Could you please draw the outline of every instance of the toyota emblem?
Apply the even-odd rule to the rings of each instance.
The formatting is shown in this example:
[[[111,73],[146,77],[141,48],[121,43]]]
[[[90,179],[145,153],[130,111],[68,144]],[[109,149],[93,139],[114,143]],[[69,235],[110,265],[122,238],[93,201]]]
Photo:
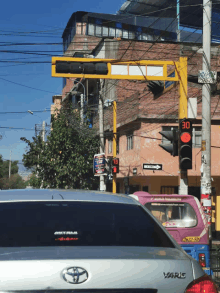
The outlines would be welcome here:
[[[65,281],[69,283],[75,284],[79,284],[85,282],[88,278],[88,272],[84,269],[80,267],[69,267],[71,268],[64,269],[62,273],[62,276]]]

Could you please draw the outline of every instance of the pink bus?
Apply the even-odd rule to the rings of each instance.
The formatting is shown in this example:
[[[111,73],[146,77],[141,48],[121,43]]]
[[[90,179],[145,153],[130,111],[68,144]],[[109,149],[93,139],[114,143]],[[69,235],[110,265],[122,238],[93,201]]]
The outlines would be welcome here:
[[[151,194],[142,191],[138,191],[131,195],[130,196],[136,199],[150,211],[162,224],[187,253],[197,260],[203,268],[206,273],[210,275],[212,274],[210,268],[210,251],[209,242],[208,223],[205,214],[199,201],[197,198],[191,195],[180,195],[174,194],[170,195],[164,194]]]

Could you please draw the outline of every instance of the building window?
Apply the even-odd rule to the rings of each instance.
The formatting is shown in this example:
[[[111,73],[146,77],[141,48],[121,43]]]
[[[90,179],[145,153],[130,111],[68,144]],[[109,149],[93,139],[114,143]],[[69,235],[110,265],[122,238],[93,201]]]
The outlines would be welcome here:
[[[109,138],[108,143],[108,152],[109,154],[112,153],[112,147],[113,143],[112,139],[110,140]]]
[[[115,37],[115,28],[110,27],[109,30],[109,36],[114,37]]]
[[[122,33],[123,38],[129,39],[128,38],[128,30],[123,30],[123,35]]]
[[[142,189],[142,191],[147,192],[148,192],[148,186],[143,186]]]
[[[164,194],[178,194],[178,186],[161,186],[161,192],[159,193]]]
[[[138,185],[129,185],[129,193],[132,194],[138,191],[140,191],[140,186]]]
[[[88,24],[88,35],[95,35],[95,25],[93,24]]]
[[[129,39],[135,39],[135,32],[133,31],[129,31]]]
[[[128,136],[127,134],[127,150],[129,150],[133,149],[133,134],[129,134]]]
[[[98,36],[102,36],[102,26],[100,25],[96,25],[96,35]]]
[[[122,37],[122,29],[118,29],[117,27],[116,32],[116,37]]]
[[[201,140],[202,134],[201,127],[197,127],[197,126],[192,128],[192,144],[193,148],[201,148]],[[174,129],[178,130],[178,127],[176,126],[163,126],[162,129],[162,131],[169,131]],[[165,144],[170,144],[170,141],[168,140],[164,137],[162,137],[162,144],[167,145]]]
[[[109,32],[108,31],[108,27],[104,27],[103,25],[103,36],[108,36]]]

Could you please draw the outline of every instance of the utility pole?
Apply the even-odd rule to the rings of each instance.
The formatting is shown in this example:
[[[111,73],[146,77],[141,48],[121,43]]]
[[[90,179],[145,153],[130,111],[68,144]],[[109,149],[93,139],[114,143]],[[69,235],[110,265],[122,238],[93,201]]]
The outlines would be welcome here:
[[[180,5],[179,1],[181,0],[177,0],[177,5],[176,3],[177,7],[177,41],[180,42]]]
[[[104,128],[103,111],[103,107],[102,90],[102,82],[100,82],[99,84],[98,82],[99,92],[99,124],[100,142],[100,154],[105,153],[104,144]],[[100,191],[106,191],[106,188],[104,175],[100,175]]]
[[[11,170],[11,155],[12,151],[10,149],[10,154],[9,167],[9,190],[10,188],[10,184]]]
[[[206,210],[206,212],[209,224],[211,225],[211,190],[211,129],[211,86],[205,79],[202,88],[202,136],[201,159],[201,202]],[[210,52],[211,50],[211,16],[212,0],[203,0],[203,66],[202,68],[206,75],[209,75],[211,68],[210,64],[211,56]]]
[[[84,110],[84,94],[80,94],[80,107],[81,105],[80,111],[81,123],[83,123],[84,118],[83,120]]]
[[[45,121],[43,121],[42,126],[42,140],[44,143],[45,139]]]

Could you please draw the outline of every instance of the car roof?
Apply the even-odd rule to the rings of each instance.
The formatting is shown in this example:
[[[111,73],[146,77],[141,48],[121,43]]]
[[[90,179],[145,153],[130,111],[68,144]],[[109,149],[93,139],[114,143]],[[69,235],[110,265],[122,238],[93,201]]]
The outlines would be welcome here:
[[[17,201],[63,201],[63,200],[68,201],[87,201],[102,202],[121,203],[128,204],[141,205],[137,201],[126,195],[122,194],[115,194],[108,192],[96,191],[90,190],[58,189],[15,189],[11,190],[0,190],[0,202]]]

